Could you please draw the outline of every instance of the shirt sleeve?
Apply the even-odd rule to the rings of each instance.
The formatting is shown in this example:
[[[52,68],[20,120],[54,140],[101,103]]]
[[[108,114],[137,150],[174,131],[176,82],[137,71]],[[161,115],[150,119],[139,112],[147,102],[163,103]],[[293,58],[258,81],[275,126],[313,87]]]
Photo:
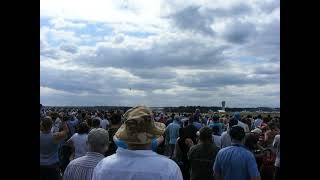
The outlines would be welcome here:
[[[175,173],[172,174],[169,179],[172,180],[183,180],[183,178],[182,173],[180,169],[176,164],[176,166],[175,170],[176,168]]]
[[[70,138],[70,140],[74,141],[76,134],[77,133],[73,134]]]
[[[158,145],[157,139],[153,139],[151,145],[152,151],[156,152]]]
[[[272,146],[275,148],[276,148],[279,143],[279,137],[280,136],[276,135],[273,142]]]
[[[250,177],[256,176],[260,176],[259,169],[258,171],[257,164],[253,155],[254,154],[250,154],[250,155],[247,161],[248,170]]]
[[[221,174],[221,166],[219,152],[218,153],[216,156],[216,159],[215,159],[213,167],[213,171],[216,173]]]

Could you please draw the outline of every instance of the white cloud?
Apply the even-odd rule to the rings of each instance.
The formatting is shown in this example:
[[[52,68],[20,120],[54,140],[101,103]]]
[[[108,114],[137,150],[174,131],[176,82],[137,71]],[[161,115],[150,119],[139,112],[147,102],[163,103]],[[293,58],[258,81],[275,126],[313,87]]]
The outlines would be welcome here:
[[[274,1],[250,0],[246,1],[234,0],[227,1],[223,0],[208,1],[204,0],[179,1],[158,0],[154,1],[144,0],[115,1],[99,0],[88,1],[80,0],[49,0],[41,2],[40,12],[43,22],[40,29],[40,80],[41,100],[45,105],[124,105],[146,104],[156,106],[201,105],[220,105],[221,100],[226,100],[228,106],[279,106],[279,62],[280,58],[279,47],[280,42],[279,37],[279,5]]]

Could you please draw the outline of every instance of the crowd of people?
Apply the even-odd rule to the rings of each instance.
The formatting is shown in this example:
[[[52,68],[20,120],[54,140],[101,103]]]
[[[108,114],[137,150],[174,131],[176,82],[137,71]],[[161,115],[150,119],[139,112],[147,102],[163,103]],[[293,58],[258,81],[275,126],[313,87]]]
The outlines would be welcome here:
[[[40,106],[40,179],[67,180],[149,180],[154,179],[169,180],[206,180],[211,179],[220,180],[244,180],[248,179],[255,180],[280,180],[280,117],[244,115],[238,112],[221,114],[214,111],[202,112],[198,109],[193,113],[178,113],[154,112],[146,106],[136,106],[126,111],[118,110],[113,111],[93,109],[44,108]]]

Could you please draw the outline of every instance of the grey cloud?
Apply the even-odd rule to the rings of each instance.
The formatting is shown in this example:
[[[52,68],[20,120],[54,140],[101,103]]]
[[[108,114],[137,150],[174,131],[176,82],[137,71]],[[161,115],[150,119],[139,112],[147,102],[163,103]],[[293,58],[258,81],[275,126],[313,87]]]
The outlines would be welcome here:
[[[187,76],[178,78],[178,81],[181,85],[191,87],[210,89],[216,87],[221,87],[229,85],[232,85],[241,86],[253,84],[262,85],[272,83],[276,83],[274,82],[278,80],[276,76],[272,76],[264,75],[265,76],[255,75],[251,76],[251,77],[246,74],[242,73],[229,72],[213,73],[209,73],[205,72],[207,73],[198,73],[195,75],[191,76]]]
[[[60,47],[61,50],[68,52],[73,54],[77,52],[78,50],[77,46],[69,44],[62,44]]]
[[[147,49],[140,49],[138,50],[125,48],[99,47],[95,52],[95,54],[82,54],[75,58],[74,61],[79,64],[98,67],[107,67],[130,68],[135,68],[139,69],[146,68],[175,67],[201,67],[208,66],[217,65],[221,64],[226,57],[222,52],[228,48],[228,46],[210,47],[202,43],[191,40],[183,40],[175,41],[173,40],[168,43],[155,43],[151,48]]]
[[[41,68],[40,71],[40,85],[46,87],[73,93],[89,92],[94,93],[101,93],[97,90],[99,89],[99,85],[95,82],[96,77],[94,76],[89,76],[89,75],[82,72],[67,70],[69,71],[63,70],[59,70],[47,68]]]
[[[273,75],[279,75],[280,73],[280,67],[268,66],[270,67],[258,67],[254,69],[254,73],[257,74]]]
[[[232,6],[225,8],[212,8],[209,6],[204,5],[200,5],[196,6],[196,5],[189,6],[179,11],[173,13],[166,17],[172,20],[173,24],[182,30],[186,30],[190,31],[194,33],[200,33],[204,35],[211,36],[215,36],[215,30],[210,27],[214,21],[214,18],[233,17],[239,17],[243,15],[249,15],[252,11],[252,7],[247,4],[243,3],[239,3]]]
[[[176,73],[173,71],[169,69],[163,68],[154,68],[150,69],[135,69],[129,70],[131,73],[144,79],[163,79],[161,80],[167,79],[171,79],[176,77]]]
[[[210,26],[213,22],[213,17],[208,16],[210,17],[204,15],[200,13],[199,8],[200,10],[200,6],[190,6],[169,16],[173,21],[176,26],[183,30],[188,30],[192,32],[198,33],[199,32],[206,35],[212,36],[214,35],[214,31],[212,30]]]
[[[250,23],[239,22],[237,20],[233,22],[226,27],[226,31],[223,34],[224,38],[228,41],[232,43],[236,43],[241,44],[246,42],[253,38],[256,34],[256,28],[254,24]]]
[[[252,7],[245,3],[237,3],[239,4],[235,4],[229,7],[223,8],[211,8],[206,6],[202,6],[202,7],[207,15],[210,15],[216,17],[238,17],[243,15],[247,15],[251,13],[252,11]]]
[[[280,0],[274,0],[270,1],[267,1],[269,2],[263,1],[258,1],[259,7],[261,10],[267,13],[270,13],[277,8],[280,7]]]
[[[262,26],[260,31],[257,32],[257,34],[254,39],[250,43],[243,47],[244,50],[255,56],[262,57],[269,59],[270,62],[275,62],[280,60],[280,21],[276,20]]]

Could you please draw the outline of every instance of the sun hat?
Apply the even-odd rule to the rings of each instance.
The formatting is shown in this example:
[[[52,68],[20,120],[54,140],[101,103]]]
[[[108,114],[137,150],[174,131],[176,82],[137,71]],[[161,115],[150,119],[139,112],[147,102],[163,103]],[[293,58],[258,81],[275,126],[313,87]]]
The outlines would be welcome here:
[[[115,134],[117,138],[124,141],[129,144],[147,144],[151,143],[152,139],[156,138],[160,136],[164,133],[165,129],[165,124],[153,121],[153,114],[151,110],[147,107],[143,105],[139,105],[128,110],[123,116],[125,121],[124,122]]]

